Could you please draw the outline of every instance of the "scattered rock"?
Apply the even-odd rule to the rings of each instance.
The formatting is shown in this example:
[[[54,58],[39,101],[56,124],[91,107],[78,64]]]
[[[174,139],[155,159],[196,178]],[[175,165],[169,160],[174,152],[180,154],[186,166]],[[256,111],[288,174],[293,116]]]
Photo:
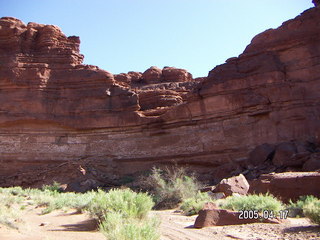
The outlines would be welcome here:
[[[49,222],[43,222],[38,225],[40,226],[46,226],[50,224]]]
[[[243,195],[246,195],[250,187],[248,182],[245,177],[241,174],[240,175],[226,179],[221,180],[221,181],[216,187],[214,191],[215,192],[223,192],[226,196],[230,196],[236,193]]]

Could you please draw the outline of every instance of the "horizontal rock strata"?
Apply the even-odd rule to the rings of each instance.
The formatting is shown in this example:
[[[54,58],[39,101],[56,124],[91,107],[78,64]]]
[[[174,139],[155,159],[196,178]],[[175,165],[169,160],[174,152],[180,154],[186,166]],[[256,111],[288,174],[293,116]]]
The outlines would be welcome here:
[[[147,170],[154,165],[172,164],[189,165],[194,170],[201,171],[203,178],[214,178],[217,182],[224,177],[241,172],[246,168],[248,155],[256,146],[266,143],[272,146],[282,142],[297,141],[312,141],[319,145],[320,123],[319,101],[320,93],[320,8],[311,8],[292,20],[285,22],[277,29],[270,29],[256,36],[239,57],[228,59],[225,63],[211,70],[206,78],[194,79],[185,69],[167,68],[161,69],[152,67],[143,73],[131,72],[126,74],[114,75],[97,67],[82,64],[83,57],[79,52],[79,37],[66,37],[57,26],[30,23],[26,25],[19,20],[12,18],[0,18],[0,152],[2,167],[0,171],[0,185],[5,186],[15,184],[38,185],[50,180],[71,181],[79,174],[78,167],[84,168],[90,177],[102,182],[125,175]]]

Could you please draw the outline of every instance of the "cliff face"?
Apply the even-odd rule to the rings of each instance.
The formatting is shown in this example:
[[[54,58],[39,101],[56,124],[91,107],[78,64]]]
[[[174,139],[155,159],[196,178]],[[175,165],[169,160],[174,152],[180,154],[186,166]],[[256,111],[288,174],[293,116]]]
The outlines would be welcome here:
[[[1,18],[0,23],[0,100],[0,151],[2,167],[0,171],[0,185],[20,184],[37,186],[53,179],[62,182],[71,182],[77,179],[85,182],[89,179],[102,183],[123,175],[145,170],[156,164],[186,164],[203,173],[203,177],[218,179],[246,169],[248,153],[255,147],[264,143],[274,144],[291,141],[299,142],[308,141],[318,144],[320,131],[320,78],[320,8],[312,8],[292,20],[286,22],[277,29],[268,30],[256,36],[239,57],[228,59],[225,63],[211,70],[207,78],[195,79],[185,70],[173,68],[160,69],[152,67],[143,73],[131,72],[124,74],[113,75],[94,66],[81,65],[83,57],[79,52],[79,37],[67,37],[55,26],[30,23],[26,25],[14,18]],[[80,166],[86,170],[85,176],[78,170]]]

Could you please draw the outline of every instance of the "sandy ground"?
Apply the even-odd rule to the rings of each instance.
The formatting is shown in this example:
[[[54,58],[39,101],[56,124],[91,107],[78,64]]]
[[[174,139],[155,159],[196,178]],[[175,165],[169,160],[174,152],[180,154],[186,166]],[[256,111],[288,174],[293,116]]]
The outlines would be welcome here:
[[[76,214],[75,210],[66,213],[62,211],[57,211],[44,215],[40,215],[41,209],[39,209],[30,210],[22,217],[23,223],[18,224],[19,228],[18,230],[6,227],[0,225],[0,240],[105,240],[104,235],[97,230],[95,222],[91,220],[86,214]]]
[[[221,240],[225,239],[262,240],[271,240],[275,239],[290,240],[315,239],[320,239],[320,226],[310,224],[308,220],[304,218],[298,219],[289,219],[287,223],[279,225],[273,224],[253,224],[229,226],[223,226],[200,229],[194,229],[193,226],[196,216],[187,217],[173,210],[168,210],[164,211],[154,211],[150,214],[160,217],[162,223],[160,227],[161,235],[161,240],[194,240],[217,239]],[[73,211],[67,212],[58,211],[45,215],[40,215],[41,209],[29,209],[22,218],[23,222],[19,224],[19,230],[0,225],[0,239],[3,240],[92,240],[105,240],[105,236],[96,230],[96,224],[86,214],[77,214]]]

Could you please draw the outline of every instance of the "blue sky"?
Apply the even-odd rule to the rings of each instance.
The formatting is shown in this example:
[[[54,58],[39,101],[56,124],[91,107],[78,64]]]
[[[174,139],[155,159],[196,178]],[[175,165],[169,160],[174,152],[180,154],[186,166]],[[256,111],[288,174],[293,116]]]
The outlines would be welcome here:
[[[238,56],[250,42],[255,35],[267,29],[279,27],[282,22],[299,15],[303,11],[313,6],[310,0],[187,0],[69,0],[0,0],[0,16],[10,16],[18,18],[26,23],[33,22],[58,25],[67,36],[73,35],[80,36],[81,42],[81,53],[85,55],[84,63],[95,65],[113,73],[118,73],[132,71],[144,71],[151,66],[172,66],[186,69],[192,73],[194,77],[207,76],[208,72],[217,65],[222,64],[227,58]]]

